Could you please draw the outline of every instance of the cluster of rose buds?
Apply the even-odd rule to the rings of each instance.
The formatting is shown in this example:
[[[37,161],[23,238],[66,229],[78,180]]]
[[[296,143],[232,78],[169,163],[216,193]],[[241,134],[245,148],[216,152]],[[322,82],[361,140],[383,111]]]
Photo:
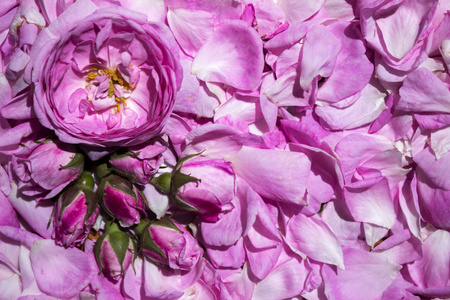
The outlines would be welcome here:
[[[450,104],[450,0],[191,0],[0,0],[0,299],[182,299],[253,300],[278,299],[337,300],[446,299],[450,297]]]

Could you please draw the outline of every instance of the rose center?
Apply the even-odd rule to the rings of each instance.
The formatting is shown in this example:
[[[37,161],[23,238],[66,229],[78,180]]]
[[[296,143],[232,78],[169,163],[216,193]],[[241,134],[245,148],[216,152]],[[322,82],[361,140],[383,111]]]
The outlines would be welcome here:
[[[88,99],[92,104],[94,109],[99,112],[109,109],[113,109],[115,113],[119,112],[127,106],[126,100],[130,97],[133,87],[129,82],[127,82],[117,68],[111,69],[103,69],[91,68],[90,71],[86,77],[86,83],[87,81],[86,89],[88,93]]]

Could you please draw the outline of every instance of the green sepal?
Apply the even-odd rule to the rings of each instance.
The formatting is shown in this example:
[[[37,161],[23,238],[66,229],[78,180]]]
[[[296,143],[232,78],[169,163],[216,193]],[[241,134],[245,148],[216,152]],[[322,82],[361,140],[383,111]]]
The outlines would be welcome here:
[[[130,157],[136,157],[141,153],[140,151],[135,153],[131,152],[132,151],[128,151],[124,153],[120,153],[120,154],[116,152],[115,153],[111,155],[110,160],[115,160]]]
[[[75,153],[74,157],[72,159],[67,165],[63,166],[60,166],[64,169],[78,169],[82,170],[84,165],[84,156],[80,153]]]
[[[121,266],[122,275],[124,271],[123,268],[123,262],[130,243],[130,238],[126,232],[122,231],[116,231],[109,234],[109,240],[111,247],[116,255],[117,258]]]
[[[171,199],[172,199],[173,203],[174,204],[179,208],[186,211],[197,212],[198,212],[198,209],[185,202],[178,197],[179,196],[174,195]]]
[[[78,188],[85,190],[93,191],[95,184],[95,182],[91,174],[91,172],[86,171],[82,173],[76,181],[75,184]]]
[[[163,217],[162,219],[156,220],[152,222],[151,226],[156,226],[163,227],[177,231],[181,233],[185,233],[175,225],[169,217]]]
[[[44,144],[50,142],[52,142],[52,139],[47,139],[43,141],[36,141],[33,143],[40,144]]]
[[[205,150],[202,151],[198,153],[194,154],[193,154],[186,156],[179,160],[178,161],[174,169],[174,171],[176,171],[180,170],[184,162],[186,162],[188,160],[198,156],[202,154]]]
[[[99,179],[100,177],[100,179],[104,178],[108,176],[112,173],[112,169],[110,168],[109,167],[107,163],[102,163],[96,167],[96,171],[95,172]]]
[[[175,171],[172,175],[171,180],[171,193],[172,195],[176,195],[180,187],[190,182],[201,182],[201,179],[185,174],[179,171]]]
[[[102,270],[102,266],[100,257],[101,247],[101,246],[103,242],[106,237],[106,235],[105,233],[99,237],[96,242],[94,248],[94,252],[96,261],[99,268],[99,274],[101,274]]]
[[[54,218],[55,211],[56,211],[57,204],[56,200],[53,206],[52,212],[50,216],[49,220],[47,224],[47,229],[49,229],[50,225]]]
[[[150,230],[150,226],[148,226],[146,230],[139,236],[139,243],[141,248],[155,252],[159,254],[167,263],[167,257],[161,249],[155,243],[150,235],[149,228]]]
[[[97,192],[98,198],[100,203],[102,207],[110,216],[114,218],[114,216],[106,207],[103,200],[104,196],[104,191],[107,185],[113,188],[129,195],[138,201],[138,197],[134,191],[132,183],[128,181],[128,180],[117,175],[112,174],[104,178],[103,178],[98,187]],[[146,201],[144,197],[144,201]]]
[[[97,209],[99,205],[99,204],[96,192],[85,190],[84,192],[86,200],[87,210],[85,218],[85,222],[86,221],[94,214]]]
[[[164,173],[157,177],[152,177],[152,179],[150,181],[151,184],[155,186],[158,190],[166,194],[169,194],[170,192],[171,181],[172,173]]]

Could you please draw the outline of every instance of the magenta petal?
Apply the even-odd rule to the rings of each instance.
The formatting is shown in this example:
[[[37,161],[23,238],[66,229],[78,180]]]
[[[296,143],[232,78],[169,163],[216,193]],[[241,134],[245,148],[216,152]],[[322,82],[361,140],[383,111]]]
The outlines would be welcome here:
[[[249,90],[255,87],[261,81],[264,62],[263,58],[262,43],[261,39],[255,30],[247,25],[244,21],[238,20],[234,20],[223,23],[213,34],[200,49],[193,62],[191,72],[196,75],[201,80],[209,82],[220,82],[240,89]]]
[[[91,281],[97,270],[95,261],[93,256],[87,254],[76,248],[65,248],[55,245],[54,241],[50,240],[43,240],[39,241],[35,241],[30,253],[30,258],[33,271],[35,275],[36,281],[41,291],[51,296],[59,298],[70,298],[79,294]]]

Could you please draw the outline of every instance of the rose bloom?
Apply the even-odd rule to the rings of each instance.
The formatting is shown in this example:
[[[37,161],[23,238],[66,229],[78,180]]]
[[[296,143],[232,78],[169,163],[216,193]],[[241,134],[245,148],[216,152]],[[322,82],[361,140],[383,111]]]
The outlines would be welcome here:
[[[182,70],[178,62],[178,48],[169,30],[164,24],[148,22],[145,15],[120,7],[99,9],[93,2],[82,0],[73,4],[39,34],[30,54],[32,60],[31,81],[35,84],[34,99],[34,109],[39,120],[43,125],[55,131],[61,141],[76,144],[80,143],[94,147],[130,146],[139,144],[159,134],[174,106],[174,97],[182,80]]]

